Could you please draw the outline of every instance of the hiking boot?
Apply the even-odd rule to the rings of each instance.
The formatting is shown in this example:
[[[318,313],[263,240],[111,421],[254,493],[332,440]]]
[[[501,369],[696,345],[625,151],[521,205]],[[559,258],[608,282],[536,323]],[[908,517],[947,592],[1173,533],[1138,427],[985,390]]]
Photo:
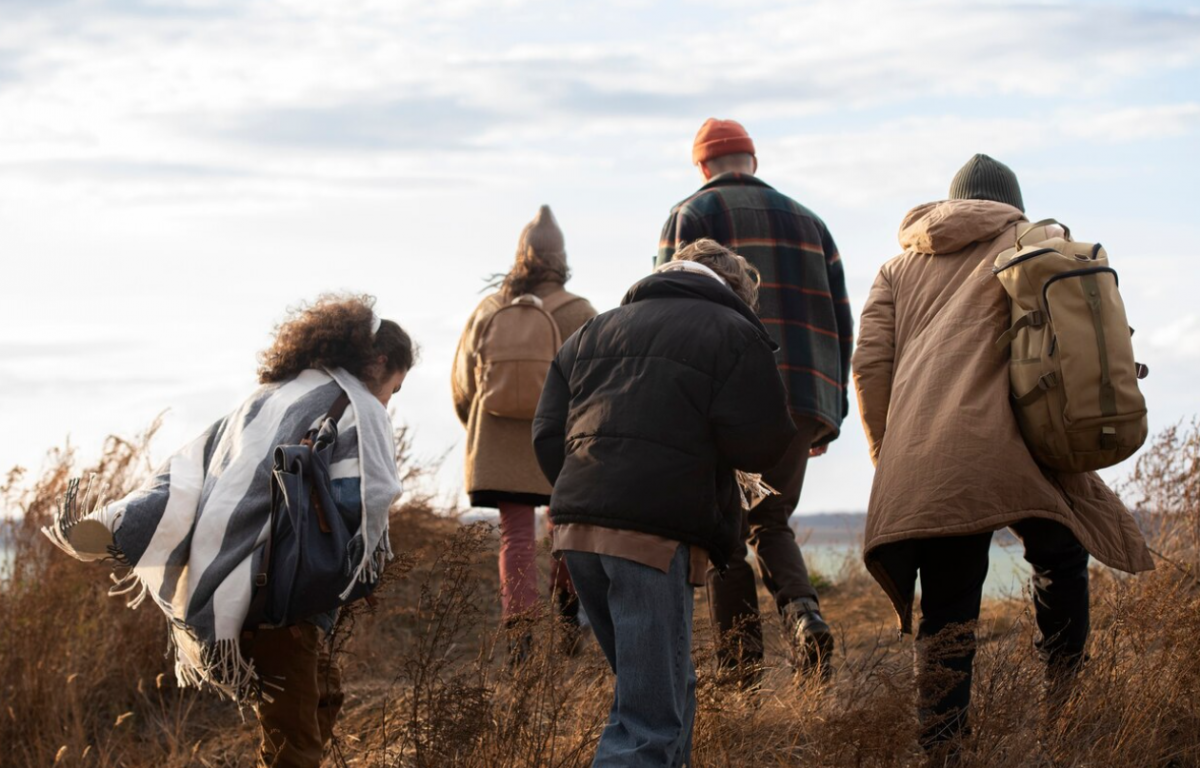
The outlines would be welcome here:
[[[790,628],[798,672],[806,672],[818,671],[824,679],[832,676],[832,658],[834,647],[834,637],[831,629],[820,614],[818,602],[809,598],[800,598],[786,605],[783,610],[785,625]]]

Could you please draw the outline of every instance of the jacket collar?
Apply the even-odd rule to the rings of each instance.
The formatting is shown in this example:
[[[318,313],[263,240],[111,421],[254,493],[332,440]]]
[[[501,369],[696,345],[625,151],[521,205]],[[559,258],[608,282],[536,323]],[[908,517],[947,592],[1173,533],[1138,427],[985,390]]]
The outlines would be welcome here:
[[[753,175],[734,172],[727,172],[712,177],[699,189],[697,193],[720,187],[737,186],[755,186],[773,189],[770,185]]]
[[[779,347],[772,341],[765,327],[754,311],[729,288],[716,280],[705,275],[688,272],[666,272],[651,275],[643,279],[630,288],[621,302],[623,306],[646,300],[679,298],[707,300],[733,309],[753,325],[759,334],[774,351]]]

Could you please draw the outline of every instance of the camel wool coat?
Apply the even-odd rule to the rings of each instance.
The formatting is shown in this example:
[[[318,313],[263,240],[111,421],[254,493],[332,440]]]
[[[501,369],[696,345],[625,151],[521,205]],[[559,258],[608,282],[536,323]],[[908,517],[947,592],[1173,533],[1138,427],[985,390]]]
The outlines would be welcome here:
[[[532,439],[532,421],[500,417],[487,413],[476,395],[476,358],[481,334],[488,318],[501,306],[497,293],[485,298],[471,314],[458,344],[453,367],[452,390],[454,405],[459,419],[467,429],[465,468],[465,484],[473,506],[496,507],[497,500],[543,505],[548,503],[552,488],[541,471],[534,454]],[[586,299],[576,297],[552,313],[564,342],[597,312]],[[547,282],[537,286],[531,292],[542,299],[564,288],[560,283]]]
[[[1008,352],[993,345],[1010,324],[1009,297],[991,271],[997,253],[1012,246],[1025,216],[1015,207],[991,201],[953,200],[921,205],[907,215],[898,234],[905,253],[884,264],[864,306],[852,370],[875,471],[863,548],[867,567],[892,599],[904,632],[910,631],[917,570],[898,541],[973,534],[999,529],[1026,518],[1052,519],[1068,527],[1092,556],[1108,566],[1132,573],[1154,568],[1139,527],[1122,502],[1095,473],[1073,474],[1050,472],[1037,465],[1024,444],[1010,401]]]

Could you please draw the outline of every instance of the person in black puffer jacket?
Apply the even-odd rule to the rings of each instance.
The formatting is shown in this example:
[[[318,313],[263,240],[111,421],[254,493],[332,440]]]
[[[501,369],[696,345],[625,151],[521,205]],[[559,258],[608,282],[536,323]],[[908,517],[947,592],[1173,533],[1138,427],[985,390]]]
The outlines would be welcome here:
[[[603,733],[593,765],[687,764],[695,705],[695,675],[691,660],[692,587],[703,584],[709,560],[722,569],[740,540],[741,498],[733,471],[762,472],[778,463],[796,432],[774,358],[774,345],[752,309],[757,297],[757,275],[743,258],[706,238],[679,250],[672,261],[630,289],[619,308],[591,319],[561,347],[547,378],[532,427],[538,463],[554,487],[550,503],[555,553],[562,553],[599,643],[617,677],[616,699],[621,704]]]

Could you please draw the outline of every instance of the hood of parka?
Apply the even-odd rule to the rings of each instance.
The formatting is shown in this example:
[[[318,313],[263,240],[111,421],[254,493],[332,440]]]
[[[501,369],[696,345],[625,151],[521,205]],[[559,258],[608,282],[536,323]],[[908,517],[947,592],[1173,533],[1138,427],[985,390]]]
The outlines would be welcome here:
[[[958,253],[974,243],[991,241],[1014,223],[1025,219],[1024,213],[1009,204],[983,200],[947,200],[923,204],[911,210],[905,217],[899,231],[900,246],[906,251],[934,255]]]
[[[737,312],[750,322],[772,350],[776,351],[778,347],[771,339],[765,327],[754,311],[729,288],[714,278],[701,274],[676,271],[650,275],[632,286],[621,301],[622,306],[650,299],[678,298],[702,299],[727,306]]]

